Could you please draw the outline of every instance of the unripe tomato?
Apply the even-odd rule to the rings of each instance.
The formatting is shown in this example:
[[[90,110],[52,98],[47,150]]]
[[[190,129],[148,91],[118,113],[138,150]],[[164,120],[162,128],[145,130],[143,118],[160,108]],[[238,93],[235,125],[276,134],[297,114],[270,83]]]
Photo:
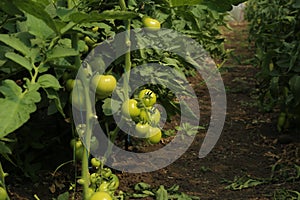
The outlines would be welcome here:
[[[86,36],[85,35],[84,40],[88,46],[92,46],[97,42],[95,41],[88,36]]]
[[[93,27],[92,30],[93,32],[97,32],[99,29],[99,27],[97,26]]]
[[[95,192],[92,188],[88,188],[86,196],[87,199],[90,199],[91,197]]]
[[[144,123],[138,122],[140,123],[137,123],[135,127],[135,131],[137,135],[138,136],[145,137],[148,133],[150,129],[150,125],[148,123]]]
[[[84,148],[86,147],[82,146],[80,147],[75,149],[75,159],[79,161],[81,161],[83,157],[83,154],[85,149]]]
[[[71,92],[73,89],[75,84],[75,80],[73,79],[68,79],[66,82],[65,87],[67,91]]]
[[[112,200],[112,198],[107,192],[103,191],[98,191],[100,192],[95,192],[89,200]]]
[[[151,125],[153,126],[157,126],[160,121],[161,116],[159,110],[156,108],[149,110],[144,110],[146,109],[141,110],[139,117],[142,122],[147,122]]]
[[[96,158],[92,158],[91,161],[92,166],[96,168],[100,167],[101,165],[101,161]]]
[[[101,98],[104,98],[110,95],[116,87],[117,82],[114,76],[112,75],[96,75],[93,77],[92,84],[93,88],[96,89],[96,95]]]
[[[157,127],[150,127],[149,132],[149,137],[148,139],[150,143],[155,144],[160,142],[162,135],[161,130]]]
[[[6,191],[3,187],[0,187],[0,200],[6,200],[8,196],[7,192]]]
[[[142,19],[142,20],[144,27],[145,27],[149,30],[155,31],[160,29],[161,27],[161,25],[159,21],[148,16],[144,16]]]
[[[140,114],[140,110],[137,105],[137,101],[134,99],[130,99],[126,100],[122,105],[122,109],[121,107],[122,113],[125,117],[129,117],[133,118],[139,116]]]
[[[156,100],[157,98],[155,93],[149,89],[144,89],[140,91],[138,97],[144,104],[147,107],[153,106],[156,102]]]

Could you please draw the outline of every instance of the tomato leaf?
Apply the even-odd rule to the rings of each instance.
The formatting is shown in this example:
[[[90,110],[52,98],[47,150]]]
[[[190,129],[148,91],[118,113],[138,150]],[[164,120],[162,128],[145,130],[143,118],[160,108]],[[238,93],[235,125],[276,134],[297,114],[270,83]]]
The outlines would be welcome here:
[[[94,12],[90,13],[79,12],[70,14],[70,19],[76,23],[82,23],[97,22],[110,19],[115,19],[124,20],[133,18],[138,16],[138,14],[134,12],[126,11],[104,11],[101,13]]]
[[[20,55],[13,52],[8,52],[4,55],[8,58],[17,63],[28,70],[29,71],[31,71],[33,67],[29,60],[26,58]]]
[[[106,116],[110,116],[117,112],[120,108],[121,107],[120,102],[110,98],[106,98],[104,101],[104,104],[102,106],[103,111]]]
[[[13,48],[21,53],[26,56],[26,55],[30,55],[31,52],[29,47],[28,47],[18,38],[12,35],[4,34],[0,34],[0,41]]]
[[[28,29],[28,32],[37,37],[45,40],[46,39],[55,36],[55,34],[53,30],[42,20],[34,16],[27,13],[26,14],[26,25]]]
[[[0,141],[0,154],[12,154],[12,151],[11,150],[4,142]]]
[[[160,185],[159,189],[156,191],[156,200],[164,200],[168,199],[168,193],[166,189],[165,189],[163,185]]]
[[[295,98],[299,99],[300,97],[300,76],[296,75],[294,76],[289,80],[289,84],[292,92],[294,93],[292,94],[296,97]]]
[[[36,111],[36,107],[35,103],[37,103],[42,99],[38,91],[39,87],[39,84],[35,84],[27,85],[27,88],[23,93],[21,88],[12,80],[7,80],[3,81],[2,85],[0,87],[0,91],[4,96],[4,98],[0,98],[0,138],[4,137],[18,128],[28,121],[32,112]]]
[[[165,0],[169,5],[171,7],[183,6],[188,5],[190,5],[188,6],[200,4],[204,1],[202,0]]]
[[[57,91],[58,90],[61,88],[62,88],[59,83],[58,81],[53,75],[49,74],[45,74],[39,77],[37,82],[44,88],[52,88]]]
[[[55,46],[57,47],[54,47],[51,51],[47,52],[47,59],[49,60],[53,60],[57,58],[62,58],[71,56],[75,56],[79,54],[76,50],[70,48],[59,46]]]
[[[14,2],[15,6],[19,8],[19,9],[36,17],[44,21],[55,33],[59,34],[59,32],[54,21],[51,17],[45,10],[45,6],[39,2],[38,1],[26,0],[14,0]]]

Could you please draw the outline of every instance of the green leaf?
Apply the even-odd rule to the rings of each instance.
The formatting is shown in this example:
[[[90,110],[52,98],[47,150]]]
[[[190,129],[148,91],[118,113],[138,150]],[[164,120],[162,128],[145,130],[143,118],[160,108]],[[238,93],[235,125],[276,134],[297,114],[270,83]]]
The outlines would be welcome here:
[[[300,76],[296,75],[294,76],[289,80],[289,84],[292,92],[294,94],[295,98],[299,99],[300,97]]]
[[[57,199],[58,200],[68,200],[70,195],[69,196],[69,192],[68,191],[64,193],[59,195]]]
[[[11,15],[18,15],[22,14],[13,3],[11,0],[1,0],[0,3],[0,10],[2,10],[8,14]]]
[[[27,17],[26,23],[28,30],[28,32],[34,35],[38,38],[45,39],[55,36],[55,34],[53,30],[42,20],[34,16],[27,13],[26,14],[26,19]]]
[[[35,103],[37,103],[42,99],[38,91],[40,85],[38,84],[27,85],[27,88],[23,93],[21,88],[12,80],[4,80],[2,85],[0,87],[0,91],[4,96],[4,98],[0,98],[0,138],[4,137],[18,128],[28,121],[32,112],[36,111],[36,107]]]
[[[106,116],[110,116],[117,112],[119,110],[120,106],[120,102],[110,98],[106,98],[104,101],[104,104],[102,106],[103,111]]]
[[[46,23],[55,33],[59,34],[59,32],[54,21],[51,17],[45,10],[45,6],[39,2],[38,1],[26,0],[14,0],[14,2],[15,6],[19,8],[19,9],[36,17],[40,19]]]
[[[4,142],[0,141],[0,154],[12,154],[12,151],[11,150]]]
[[[58,90],[63,87],[60,86],[60,85],[58,80],[53,75],[49,74],[45,74],[39,77],[37,82],[44,88],[51,88],[57,91]]]
[[[45,88],[45,90],[47,94],[48,99],[54,100],[55,105],[56,109],[56,111],[59,111],[62,116],[65,117],[65,114],[59,97],[57,91],[56,91],[52,88]],[[49,114],[54,114],[54,112],[52,113],[49,112],[50,105],[48,108],[48,114],[51,115]]]
[[[215,10],[219,12],[224,12],[232,10],[232,5],[231,1],[221,0],[204,0],[203,4],[209,7],[210,9]]]
[[[28,59],[13,52],[9,52],[5,54],[6,57],[17,63],[25,68],[29,71],[31,71],[33,67],[29,60]]]
[[[137,191],[141,191],[145,190],[150,189],[151,186],[148,184],[143,182],[139,182],[141,183],[137,183],[134,187],[134,190]]]
[[[296,0],[294,4],[293,3],[293,8],[300,8],[300,0]]]
[[[7,34],[0,34],[0,41],[13,48],[21,53],[26,56],[26,55],[30,55],[30,48],[25,45],[20,39],[12,35],[11,36]]]
[[[189,6],[200,4],[204,1],[202,0],[165,0],[170,6],[171,7],[184,6],[188,5]]]
[[[70,48],[59,46],[55,46],[57,47],[54,47],[51,51],[47,52],[47,59],[49,60],[53,60],[58,58],[62,58],[70,56],[75,56],[79,54],[76,50]]]
[[[101,13],[95,13],[97,12],[88,13],[80,12],[74,13],[69,16],[71,20],[75,22],[76,23],[82,23],[97,22],[105,20],[114,19],[125,20],[133,18],[138,16],[138,14],[134,12],[126,11],[104,11]]]
[[[166,189],[165,189],[163,185],[160,185],[159,189],[156,191],[156,200],[167,200],[168,198],[168,193]]]

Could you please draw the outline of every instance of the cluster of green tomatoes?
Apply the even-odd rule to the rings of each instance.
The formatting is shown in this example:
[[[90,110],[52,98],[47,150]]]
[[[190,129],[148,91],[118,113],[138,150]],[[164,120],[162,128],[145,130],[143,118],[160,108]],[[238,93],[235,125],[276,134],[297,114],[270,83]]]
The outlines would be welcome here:
[[[113,198],[115,193],[119,186],[119,180],[118,176],[113,173],[112,172],[110,168],[104,167],[103,168],[103,163],[99,160],[95,158],[91,158],[91,164],[95,172],[89,174],[89,186],[88,191],[86,196],[88,200],[112,200]],[[79,184],[84,184],[85,180],[81,179],[77,179]],[[122,191],[119,191],[119,195],[121,195]]]
[[[146,138],[151,143],[159,143],[162,137],[162,133],[159,127],[159,123],[161,118],[161,114],[159,110],[154,106],[156,102],[157,97],[155,93],[149,89],[144,89],[139,92],[137,99],[129,99],[125,101],[122,105],[121,109],[122,115],[126,118],[135,121],[135,136],[139,138]]]

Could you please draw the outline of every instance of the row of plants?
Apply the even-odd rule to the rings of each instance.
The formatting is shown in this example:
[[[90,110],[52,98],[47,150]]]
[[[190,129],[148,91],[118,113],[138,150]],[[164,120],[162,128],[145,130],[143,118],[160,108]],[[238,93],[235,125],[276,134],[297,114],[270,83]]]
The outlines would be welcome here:
[[[32,125],[34,114],[43,108],[48,116],[55,115],[60,115],[62,120],[69,122],[71,146],[76,160],[81,163],[81,173],[76,182],[83,186],[83,199],[121,199],[125,196],[117,192],[119,182],[118,178],[105,164],[105,158],[101,159],[91,158],[91,165],[95,168],[90,172],[89,165],[90,152],[99,148],[100,141],[92,135],[94,123],[99,123],[112,143],[122,132],[111,116],[118,111],[122,116],[122,120],[151,143],[159,143],[164,132],[159,125],[161,119],[161,111],[154,106],[158,100],[167,110],[167,119],[180,112],[179,105],[174,95],[165,85],[165,77],[170,75],[166,72],[160,72],[158,79],[159,85],[150,84],[146,83],[131,95],[119,93],[114,107],[111,107],[111,96],[123,74],[135,67],[150,62],[170,66],[183,76],[196,74],[193,65],[179,56],[158,49],[141,49],[131,52],[129,47],[128,52],[117,59],[107,68],[104,67],[104,60],[100,60],[98,66],[82,66],[86,57],[102,42],[112,38],[117,34],[126,30],[130,33],[131,29],[144,28],[154,32],[163,28],[172,29],[189,36],[198,42],[215,58],[225,59],[226,53],[223,46],[224,39],[220,37],[219,26],[225,25],[224,17],[231,8],[241,2],[240,0],[216,1],[197,0],[193,1],[184,1],[170,0],[160,1],[122,0],[118,1],[94,0],[58,0],[54,1],[22,0],[3,0],[0,4],[0,94],[0,107],[2,111],[0,115],[0,154],[15,166],[27,166],[19,168],[32,178],[39,165],[30,165],[36,154],[30,154],[24,161],[20,155],[20,149],[28,155],[27,149],[39,150],[47,147],[51,144],[40,138],[45,137],[45,132],[36,131]],[[8,199],[4,178],[8,175],[1,168],[0,172],[0,199]],[[73,123],[74,111],[86,119],[86,123],[78,125]],[[159,188],[156,199],[166,199],[167,190]],[[61,140],[65,146],[64,135],[53,134],[53,140]],[[131,89],[128,85],[130,78],[128,75],[124,80],[124,87],[127,91]],[[142,42],[151,44],[151,38],[137,38]],[[183,87],[180,80],[174,80],[179,90]],[[123,42],[129,45],[131,36],[127,35]],[[90,95],[90,88],[95,90],[96,95]],[[186,194],[183,199],[191,199]],[[178,191],[174,188],[168,191]],[[96,103],[96,110],[92,109]],[[145,68],[144,73],[149,73]]]
[[[256,50],[256,57],[257,64],[260,68],[258,75],[261,85],[261,100],[262,106],[266,111],[270,111],[275,108],[281,110],[277,122],[277,128],[280,132],[287,129],[299,119],[300,113],[300,46],[299,42],[300,38],[300,5],[299,1],[293,0],[289,1],[279,0],[272,0],[258,1],[250,0],[247,2],[246,15],[249,22],[249,37],[250,41],[254,42]]]

